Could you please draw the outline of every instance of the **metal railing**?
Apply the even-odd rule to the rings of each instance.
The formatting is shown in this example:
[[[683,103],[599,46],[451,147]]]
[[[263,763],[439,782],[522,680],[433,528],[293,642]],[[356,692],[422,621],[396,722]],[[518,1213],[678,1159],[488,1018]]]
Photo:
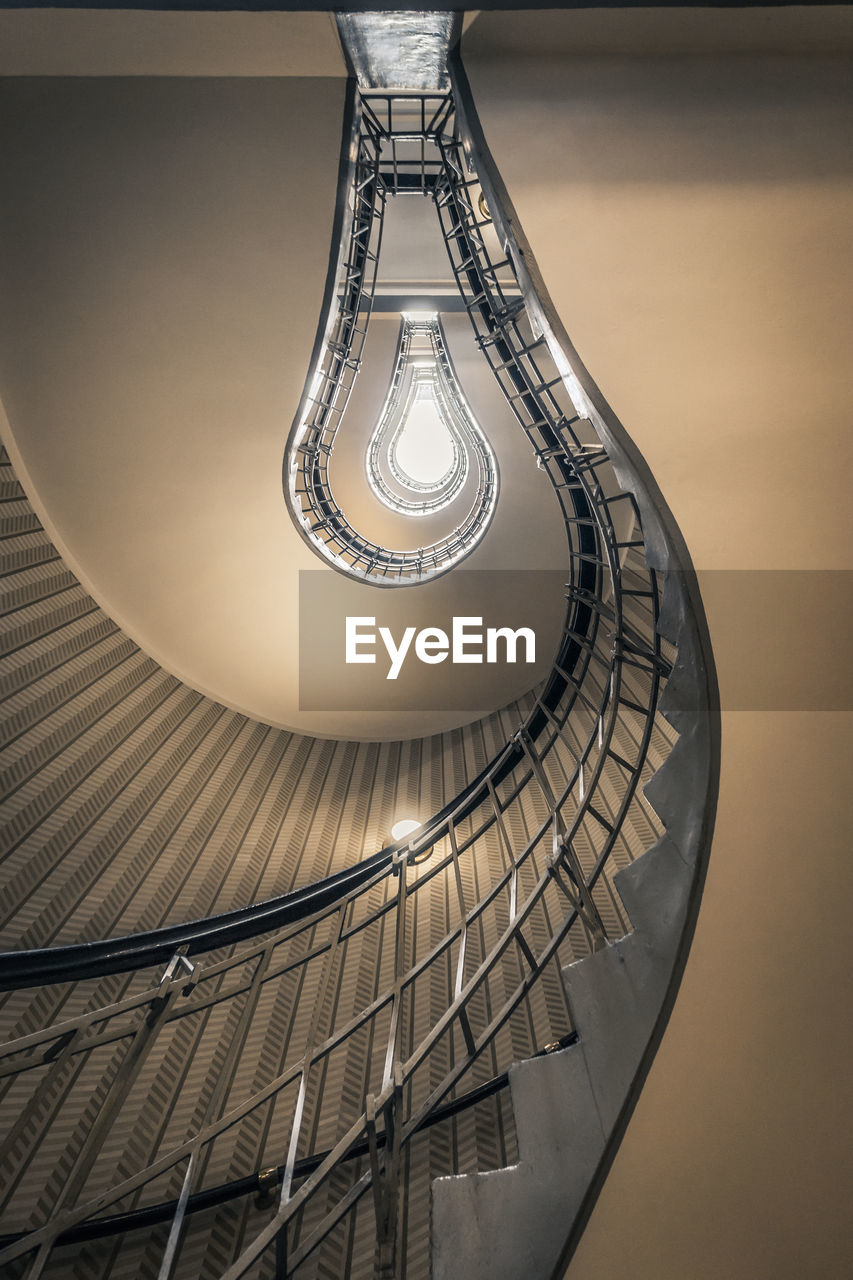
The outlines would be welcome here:
[[[402,320],[390,389],[368,447],[366,463],[369,481],[379,499],[394,510],[414,516],[442,510],[456,497],[469,475],[469,454],[476,460],[477,495],[464,526],[465,537],[475,544],[483,534],[494,513],[498,490],[497,464],[493,452],[471,413],[457,380],[438,314],[423,316],[405,314]],[[451,442],[451,463],[444,475],[431,484],[417,481],[401,470],[396,449],[406,427],[406,416],[424,383],[431,391],[437,413]]]
[[[489,201],[469,159],[470,139],[446,95],[433,104],[417,99],[441,156],[435,167],[425,151],[408,162],[436,202],[453,268],[479,343],[560,503],[568,534],[567,609],[560,650],[550,676],[478,776],[413,836],[333,880],[229,916],[93,946],[6,959],[28,982],[77,982],[59,1021],[0,1049],[0,1087],[9,1125],[0,1153],[8,1228],[0,1263],[33,1280],[61,1269],[75,1240],[117,1238],[138,1275],[303,1276],[326,1273],[425,1276],[429,1178],[506,1162],[512,1155],[512,1116],[498,1092],[510,1062],[571,1041],[573,1029],[559,970],[629,928],[612,876],[656,841],[663,827],[641,790],[666,757],[675,736],[656,709],[676,652],[660,634],[662,580],[646,560],[639,504],[618,483],[584,394],[560,365],[524,293],[510,250],[495,260]],[[388,125],[372,97],[365,109],[354,173],[353,227],[346,239],[343,303],[333,314],[303,433],[294,440],[294,493],[315,518],[311,537],[362,575],[425,571],[355,535],[333,503],[326,476],[330,446],[360,361],[381,220],[383,166],[402,173],[403,156],[386,161],[394,103],[388,94]],[[180,1088],[192,1062],[210,1064],[192,1091]],[[216,1204],[234,1215],[220,1231],[209,1216]],[[447,546],[432,551],[431,568],[449,567]],[[483,1107],[494,1107],[485,1126],[476,1119]]]
[[[645,774],[659,685],[667,666],[658,650],[641,659],[635,641],[646,610],[635,610],[619,645],[600,621],[617,622],[616,612],[601,604],[590,634],[583,642],[568,634],[563,656],[569,670],[555,672],[530,714],[474,786],[406,845],[379,858],[364,883],[341,894],[293,923],[199,965],[177,952],[158,981],[140,979],[132,993],[11,1043],[0,1050],[0,1076],[6,1089],[31,1076],[35,1087],[6,1136],[0,1159],[11,1173],[24,1136],[75,1080],[103,1100],[76,1149],[46,1222],[6,1246],[0,1264],[36,1252],[28,1275],[40,1275],[54,1248],[86,1223],[91,1233],[106,1210],[162,1187],[165,1175],[181,1175],[159,1276],[171,1275],[182,1223],[191,1199],[222,1163],[211,1157],[254,1118],[267,1120],[269,1145],[288,1149],[269,1220],[223,1275],[243,1275],[271,1247],[293,1275],[370,1191],[381,1201],[380,1244],[387,1254],[397,1248],[397,1231],[387,1206],[396,1202],[405,1150],[464,1085],[470,1091],[473,1068],[490,1048],[498,1067],[572,1034],[558,967],[626,928],[609,877],[660,829],[635,792]],[[139,1171],[105,1187],[102,1160],[120,1130],[129,1142],[156,1046],[180,1027],[194,1030],[197,1054],[211,1038],[212,1014],[230,1019],[227,1038],[213,1036],[221,1052],[215,1084],[187,1136],[160,1144]],[[240,1053],[261,1004],[286,987],[301,993],[295,1008],[307,1007],[301,1052],[259,1088],[238,1100]],[[322,1096],[323,1065],[369,1035],[373,1042],[363,1097],[348,1108]],[[339,1000],[348,957],[362,936],[379,928],[385,936],[384,959],[361,1007]],[[423,951],[416,944],[418,903],[437,894],[449,902],[453,925]],[[648,619],[657,618],[657,583],[638,564],[621,573],[647,590]],[[415,1035],[424,1001],[449,984],[445,1007]],[[316,1132],[330,1132],[335,1140],[321,1157],[303,1153]],[[31,1190],[25,1175],[11,1185],[10,1208]],[[66,955],[65,977],[75,977],[74,957]],[[332,991],[339,992],[334,1015],[326,1007]],[[313,1101],[313,1125],[305,1123],[309,1094]]]
[[[404,192],[435,196],[446,166],[441,144],[452,137],[454,114],[449,94],[366,94],[360,95],[352,110],[352,130],[357,158],[348,175],[344,202],[352,211],[337,274],[337,311],[322,344],[286,448],[284,469],[286,501],[297,528],[309,544],[336,569],[358,579],[385,586],[408,585],[441,575],[460,563],[482,539],[494,512],[497,493],[497,473],[492,452],[473,426],[460,437],[460,445],[472,459],[478,482],[469,508],[447,534],[412,552],[384,547],[355,528],[337,503],[330,475],[330,462],[361,359],[372,305],[386,200]]]

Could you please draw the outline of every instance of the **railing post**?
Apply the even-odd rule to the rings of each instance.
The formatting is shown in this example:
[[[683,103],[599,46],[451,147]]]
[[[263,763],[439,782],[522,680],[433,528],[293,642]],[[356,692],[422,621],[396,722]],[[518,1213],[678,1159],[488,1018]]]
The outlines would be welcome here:
[[[78,1153],[52,1216],[55,1224],[53,1235],[42,1243],[27,1273],[28,1280],[37,1280],[42,1275],[57,1235],[62,1231],[62,1212],[73,1207],[83,1188],[112,1125],[131,1090],[163,1024],[164,1016],[183,989],[179,984],[181,972],[185,979],[191,979],[196,967],[182,954],[176,951],[161,978],[156,996],[151,1000],[148,1013],[136,1028],[106,1098]],[[184,1215],[179,1210],[179,1220]]]
[[[397,1280],[397,1230],[399,1214],[399,1180],[402,1120],[401,1114],[402,1092],[401,1073],[397,1070],[392,1093],[382,1110],[384,1119],[384,1154],[380,1162],[375,1099],[372,1094],[367,1097],[365,1111],[377,1236],[374,1275],[375,1280]]]
[[[584,872],[569,839],[560,815],[555,811],[553,821],[552,853],[546,860],[552,875],[564,894],[574,907],[588,936],[589,943],[594,951],[607,946],[607,933],[586,881]],[[565,868],[567,875],[565,880],[561,873],[561,863]]]
[[[406,936],[405,920],[407,892],[407,870],[411,856],[408,849],[395,856],[395,873],[398,878],[394,968],[394,990],[382,1090],[387,1099],[382,1108],[384,1121],[384,1157],[379,1161],[375,1097],[369,1094],[366,1100],[365,1117],[370,1159],[377,1234],[375,1280],[396,1280],[396,1270],[403,1076],[399,1044],[404,974],[407,968],[405,952]]]

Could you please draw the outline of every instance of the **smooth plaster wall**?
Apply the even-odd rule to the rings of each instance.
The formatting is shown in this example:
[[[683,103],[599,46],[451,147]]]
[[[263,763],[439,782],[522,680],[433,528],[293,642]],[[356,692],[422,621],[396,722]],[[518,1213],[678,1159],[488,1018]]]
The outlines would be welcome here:
[[[314,567],[314,557],[294,538],[281,490],[281,457],[311,355],[328,263],[346,82],[339,78],[108,78],[43,77],[0,80],[2,150],[7,181],[1,208],[0,385],[20,477],[60,550],[106,611],[168,670],[230,705],[282,724],[267,696],[266,716],[258,705],[274,674],[288,668],[284,648],[296,633],[296,610],[288,586],[298,567]],[[265,617],[258,618],[251,599],[265,601]]]
[[[328,269],[343,123],[345,81],[339,77],[44,77],[0,78],[0,153],[6,178],[0,204],[0,389],[8,422],[0,425],[29,496],[58,547],[103,609],[164,669],[227,706],[280,727],[335,738],[401,739],[454,728],[504,704],[546,676],[564,606],[560,591],[524,622],[541,632],[538,667],[523,669],[508,689],[506,667],[483,667],[491,680],[477,709],[442,706],[435,670],[410,663],[407,678],[420,674],[426,711],[399,706],[319,711],[300,705],[298,572],[327,567],[294,528],[282,491],[282,456],[308,372]],[[450,340],[466,393],[481,416],[505,478],[494,521],[465,569],[566,568],[566,535],[558,504],[477,348],[466,316],[450,316]],[[380,316],[367,337],[363,367],[335,456],[333,484],[347,466],[363,474],[364,458],[346,447],[349,439],[368,441],[359,401],[378,413],[390,380],[394,347],[383,353]],[[382,592],[383,621],[398,635],[412,622],[410,592]],[[386,546],[411,546],[430,536],[419,522],[399,517]],[[376,594],[359,584],[359,616],[378,613]],[[471,612],[452,597],[452,575],[442,581],[449,613]],[[344,666],[340,624],[340,677],[352,692],[359,670]],[[518,523],[534,508],[540,515],[527,537],[518,539]],[[435,211],[427,225],[449,271]],[[410,277],[425,272],[416,246],[407,258]],[[376,522],[363,524],[346,497],[344,512],[369,532]],[[471,498],[446,513],[461,518]]]
[[[206,12],[91,8],[11,9],[0,12],[0,75],[21,76],[251,76],[346,77],[346,67],[331,12]]]
[[[562,319],[588,367],[649,462],[683,530],[697,567],[730,573],[706,580],[712,641],[717,639],[724,713],[721,795],[711,864],[694,945],[670,1025],[604,1190],[568,1272],[574,1280],[629,1274],[633,1280],[793,1280],[840,1277],[850,1259],[850,1160],[844,1117],[850,1106],[851,1025],[847,906],[851,888],[848,766],[853,726],[846,674],[849,626],[850,523],[849,230],[853,208],[850,155],[853,67],[848,57],[546,58],[565,41],[569,15],[491,15],[479,17],[465,44],[465,59],[488,141]],[[737,651],[729,642],[754,570],[829,569],[814,600],[801,611],[777,591],[774,610],[753,614]],[[803,657],[829,674],[813,698],[798,666],[780,664],[751,701],[749,690],[794,638]],[[827,641],[827,617],[834,612],[843,626]],[[522,43],[532,60],[514,57]]]

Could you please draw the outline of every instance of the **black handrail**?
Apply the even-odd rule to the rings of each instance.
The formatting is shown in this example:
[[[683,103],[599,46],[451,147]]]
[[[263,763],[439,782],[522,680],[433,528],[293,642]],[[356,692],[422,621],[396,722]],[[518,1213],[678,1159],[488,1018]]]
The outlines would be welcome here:
[[[70,1245],[113,1236],[158,1225],[171,1220],[178,1206],[177,1199],[75,1224],[56,1238],[56,1245]],[[269,1191],[281,1181],[286,1167],[282,1164],[195,1193],[188,1198],[185,1215],[209,1209],[256,1192],[260,1194]],[[421,1132],[455,1116],[502,1091],[509,1084],[509,1072],[505,1071],[459,1096],[435,1108],[417,1126],[414,1132]],[[294,1181],[307,1177],[319,1167],[331,1152],[327,1150],[296,1160],[293,1172]],[[577,1043],[578,1033],[574,1030],[532,1056],[539,1057]],[[345,1162],[368,1155],[369,1151],[368,1141],[364,1139],[353,1144],[341,1162]],[[0,1236],[0,1249],[10,1246],[27,1235],[27,1230]],[[385,1147],[386,1133],[380,1130],[376,1135],[376,1147]]]
[[[378,872],[391,873],[396,855],[410,843],[406,840],[390,844],[374,855],[327,878],[272,899],[192,921],[114,938],[40,949],[0,952],[0,992],[95,978],[167,963],[179,949],[189,957],[251,939],[302,920],[336,903],[365,884]],[[440,839],[452,814],[457,823],[474,810],[487,792],[487,777],[496,786],[520,763],[524,748],[510,741],[455,798],[434,815],[416,836],[419,851]],[[567,636],[556,661],[560,670],[552,671],[541,699],[547,707],[555,707],[567,686],[566,672],[572,672],[584,646],[575,639]],[[548,724],[546,715],[536,710],[525,728],[534,741]],[[577,609],[573,617],[573,629],[583,635]],[[588,609],[587,629],[592,620],[592,611]]]
[[[391,846],[350,868],[310,885],[264,902],[193,921],[115,938],[34,950],[0,952],[0,991],[17,990],[29,987],[73,981],[129,971],[168,962],[176,951],[183,949],[185,954],[194,955],[258,936],[311,916],[360,887],[381,869],[391,867],[397,846]]]

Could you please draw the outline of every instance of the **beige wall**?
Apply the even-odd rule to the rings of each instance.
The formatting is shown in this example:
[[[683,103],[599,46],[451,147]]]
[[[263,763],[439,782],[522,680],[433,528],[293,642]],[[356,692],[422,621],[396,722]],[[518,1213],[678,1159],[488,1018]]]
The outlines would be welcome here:
[[[701,569],[840,569],[850,564],[846,489],[849,424],[846,296],[839,262],[850,214],[848,66],[839,58],[772,57],[542,61],[543,46],[554,52],[551,17],[523,22],[531,63],[516,62],[520,34],[511,17],[482,20],[472,28],[469,61],[486,131],[558,307],[590,368],[651,463]],[[574,1280],[626,1274],[634,1280],[795,1280],[842,1276],[850,1176],[844,1091],[853,1049],[845,1020],[848,977],[849,822],[845,814],[851,714],[784,709],[803,681],[776,668],[777,711],[725,713],[720,814],[705,901],[679,1001],[631,1126],[570,1271]],[[265,807],[283,772],[381,773],[403,753],[399,796],[378,795],[360,837],[367,852],[383,837],[397,800],[421,803],[422,749],[313,745],[249,723],[182,689],[105,625],[96,660],[129,663],[114,706],[93,729],[79,726],[56,694],[31,712],[45,721],[33,754],[33,822],[51,810],[57,795],[37,775],[52,750],[70,744],[67,823],[57,811],[52,863],[36,897],[23,881],[40,873],[34,856],[19,855],[23,907],[14,936],[37,945],[84,926],[94,934],[180,917],[284,889],[294,878],[272,853],[278,815]],[[172,711],[192,717],[180,733],[211,733],[202,776],[163,771],[174,790],[157,799],[158,740],[147,741],[144,771],[124,790],[110,735],[129,735],[161,713],[165,736]],[[334,848],[334,816],[323,811],[311,823],[312,796],[286,820],[322,861],[299,867],[311,879]],[[203,844],[203,877],[156,853],[183,811]],[[455,787],[479,767],[500,723],[495,719],[484,738],[468,731],[447,743]],[[82,839],[76,825],[91,766],[121,795]],[[216,809],[229,790],[247,832],[256,823],[255,862],[251,867]],[[761,658],[777,649],[776,627],[764,626],[745,648]],[[431,745],[430,804],[444,785],[437,739]],[[731,610],[725,598],[711,612],[718,650]],[[120,867],[115,854],[138,810],[159,827],[133,826]],[[722,666],[724,698],[732,704],[734,668]],[[826,650],[818,661],[834,680],[841,674]],[[84,894],[85,877],[104,877],[96,895]],[[91,678],[81,663],[72,676],[76,688]],[[67,914],[79,892],[81,916]]]
[[[282,493],[282,456],[307,376],[328,270],[346,86],[343,76],[70,76],[0,77],[0,160],[6,177],[0,202],[0,429],[28,495],[71,568],[111,618],[169,673],[232,708],[277,727],[329,737],[395,740],[454,728],[510,701],[546,676],[563,612],[562,591],[522,621],[540,634],[539,663],[508,687],[506,667],[487,666],[480,708],[470,711],[442,698],[432,669],[410,663],[407,677],[420,676],[418,713],[404,700],[318,711],[300,703],[298,573],[325,565],[297,533]],[[475,344],[467,316],[449,315],[446,332],[461,383],[491,442],[503,480],[495,516],[467,569],[560,568],[566,564],[565,529],[556,500]],[[355,527],[395,548],[424,546],[452,531],[472,506],[471,488],[432,522],[390,516],[365,484],[364,451],[387,391],[400,318],[378,317],[372,326],[330,477],[334,491]],[[398,635],[413,621],[410,593],[373,590],[358,583],[355,616],[376,615]],[[343,624],[335,628],[336,674],[350,695],[362,693],[357,671],[343,664]],[[423,236],[446,275],[450,273],[437,217],[430,207]],[[417,279],[433,270],[419,243],[397,267]],[[462,613],[448,579],[436,586],[443,611]],[[533,507],[543,514],[522,540],[517,531]]]
[[[603,1280],[621,1272],[637,1280],[838,1280],[846,1274],[851,1254],[849,1129],[852,1049],[848,907],[850,896],[849,762],[853,748],[853,718],[849,714],[778,712],[724,714],[722,790],[711,863],[693,949],[667,1033],[605,1187],[569,1271],[572,1280]]]
[[[850,758],[849,573],[810,579],[814,597],[801,612],[787,570],[849,570],[850,378],[849,229],[853,207],[849,145],[853,80],[847,56],[724,54],[545,57],[548,50],[572,48],[568,14],[540,18],[485,15],[474,24],[464,51],[485,133],[558,309],[588,368],[647,458],[684,532],[696,565],[706,576],[712,638],[717,644],[724,712],[721,796],[710,871],[693,950],[672,1020],[619,1154],[569,1272],[574,1280],[628,1274],[635,1280],[768,1279],[841,1276],[848,1253],[850,1160],[844,1133],[851,1059],[847,904],[851,886],[847,762]],[[754,610],[739,646],[731,642],[740,608],[757,590],[771,590],[772,607]],[[822,671],[822,687],[813,690],[797,665],[800,658]],[[522,40],[530,61],[514,56]]]

